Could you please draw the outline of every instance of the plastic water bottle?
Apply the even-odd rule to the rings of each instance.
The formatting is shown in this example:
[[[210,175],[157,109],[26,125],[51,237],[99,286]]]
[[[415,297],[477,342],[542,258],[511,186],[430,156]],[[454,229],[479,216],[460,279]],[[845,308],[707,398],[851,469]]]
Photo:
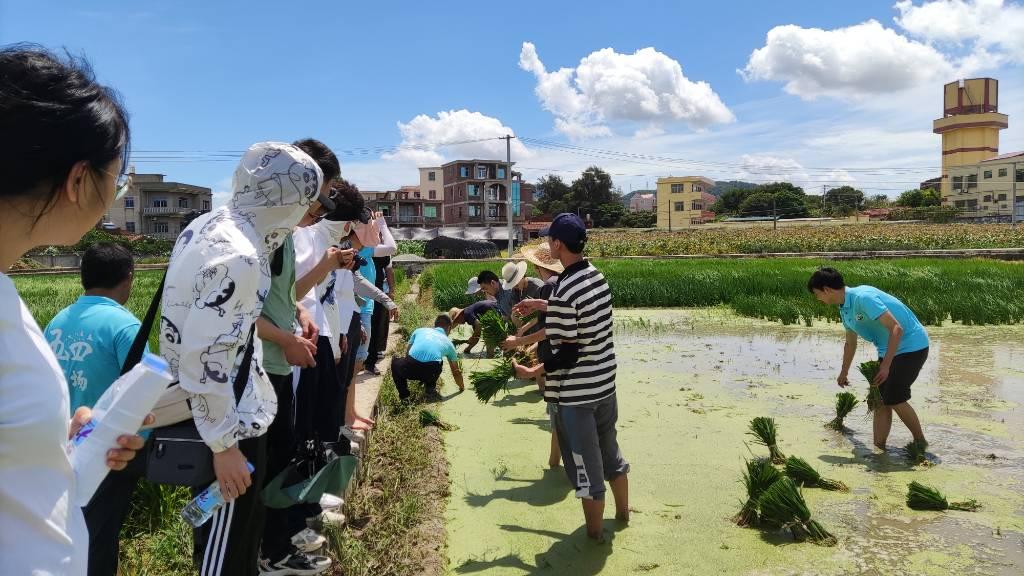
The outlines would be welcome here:
[[[117,440],[120,435],[137,433],[147,416],[174,378],[170,373],[168,364],[159,356],[146,353],[140,363],[113,383],[104,393],[93,408],[91,421],[77,432],[68,445],[69,457],[76,476],[75,504],[85,507],[109,471],[106,463],[108,451],[118,447]]]
[[[219,482],[215,481],[211,485],[198,495],[184,507],[181,513],[182,517],[191,525],[196,528],[200,527],[204,524],[225,504],[225,500],[221,494]],[[254,471],[253,465],[247,462],[246,464],[250,473]],[[249,489],[255,489],[254,486]]]

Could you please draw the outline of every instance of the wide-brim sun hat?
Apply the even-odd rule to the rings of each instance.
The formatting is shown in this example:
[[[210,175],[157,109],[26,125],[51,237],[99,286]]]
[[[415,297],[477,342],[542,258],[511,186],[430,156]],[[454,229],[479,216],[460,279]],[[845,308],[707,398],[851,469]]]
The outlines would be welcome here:
[[[467,287],[465,294],[469,295],[473,295],[477,294],[481,289],[477,277],[468,278]]]
[[[516,287],[526,276],[528,266],[526,262],[508,262],[502,266],[501,275],[501,285],[504,290],[510,290]]]
[[[521,249],[520,253],[521,257],[536,267],[544,268],[556,274],[560,274],[564,271],[564,267],[559,260],[552,257],[547,246],[543,244],[536,244],[538,245],[527,246]]]

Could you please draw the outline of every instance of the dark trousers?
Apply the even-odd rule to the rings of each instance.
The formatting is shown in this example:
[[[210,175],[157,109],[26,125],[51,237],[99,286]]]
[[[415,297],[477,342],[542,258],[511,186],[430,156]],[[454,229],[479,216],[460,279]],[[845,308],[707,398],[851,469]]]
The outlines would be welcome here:
[[[194,557],[200,576],[251,576],[258,573],[258,561],[260,541],[263,534],[265,508],[261,500],[259,487],[264,486],[268,464],[266,455],[267,439],[265,435],[260,437],[240,440],[237,445],[245,457],[253,465],[252,484],[242,496],[222,506],[212,518],[194,532]],[[192,490],[195,496],[206,487],[199,487]]]
[[[120,531],[130,508],[131,499],[139,480],[145,476],[146,462],[145,453],[140,453],[122,471],[110,471],[98,488],[89,504],[83,510],[89,535],[88,576],[115,576],[118,568]]]
[[[405,399],[409,397],[408,381],[413,380],[421,382],[427,392],[435,391],[437,382],[442,372],[442,362],[421,362],[409,356],[393,359],[391,368],[393,379],[400,398]]]
[[[338,366],[335,361],[330,338],[322,336],[317,340],[316,367],[301,369],[299,383],[295,395],[295,437],[297,441],[317,438],[321,441],[333,441],[337,439],[343,420],[343,392],[338,374]]]
[[[387,342],[389,334],[390,314],[386,307],[376,302],[372,315],[371,322],[372,327],[368,350],[369,355],[365,363],[369,367],[375,367],[378,361],[383,358],[384,353],[386,352]]]
[[[278,412],[267,433],[267,459],[265,484],[277,477],[288,465],[296,453],[296,441],[294,435],[294,398],[291,374],[283,375],[268,374],[275,391],[278,403]],[[300,530],[291,531],[288,509],[266,508],[265,516],[266,520],[263,532],[263,542],[261,548],[263,556],[273,561],[277,561],[291,551],[290,537]]]

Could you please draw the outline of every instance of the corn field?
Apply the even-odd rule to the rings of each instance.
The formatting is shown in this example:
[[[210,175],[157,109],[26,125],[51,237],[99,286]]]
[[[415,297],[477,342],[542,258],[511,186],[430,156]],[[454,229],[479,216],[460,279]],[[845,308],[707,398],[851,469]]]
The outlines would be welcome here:
[[[948,260],[928,259],[902,259],[831,262],[799,259],[733,260],[715,259],[642,261],[598,259],[595,263],[608,279],[616,306],[627,308],[728,306],[741,315],[780,321],[785,324],[810,323],[814,320],[838,321],[838,309],[819,304],[807,291],[806,284],[811,274],[821,265],[830,265],[841,271],[849,285],[869,284],[892,294],[907,303],[924,324],[937,325],[950,321],[972,324],[1012,324],[1024,321],[1024,268],[1021,264],[981,259]],[[433,288],[434,306],[445,311],[453,306],[464,307],[475,299],[464,294],[467,279],[485,269],[500,270],[500,263],[435,264],[424,272],[426,285]]]

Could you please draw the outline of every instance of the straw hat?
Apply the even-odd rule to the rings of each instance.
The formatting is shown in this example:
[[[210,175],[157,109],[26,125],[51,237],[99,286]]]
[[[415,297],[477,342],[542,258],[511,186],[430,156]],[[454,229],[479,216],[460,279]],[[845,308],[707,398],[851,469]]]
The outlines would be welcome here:
[[[463,310],[457,307],[454,307],[449,310],[448,314],[449,318],[454,325],[461,314],[462,314]]]
[[[531,263],[536,267],[544,268],[556,274],[560,274],[564,271],[564,267],[561,262],[551,256],[550,251],[544,243],[522,248],[521,255],[525,260]]]
[[[504,290],[510,290],[516,287],[526,276],[528,266],[526,262],[508,262],[502,266],[501,275],[501,285]]]

